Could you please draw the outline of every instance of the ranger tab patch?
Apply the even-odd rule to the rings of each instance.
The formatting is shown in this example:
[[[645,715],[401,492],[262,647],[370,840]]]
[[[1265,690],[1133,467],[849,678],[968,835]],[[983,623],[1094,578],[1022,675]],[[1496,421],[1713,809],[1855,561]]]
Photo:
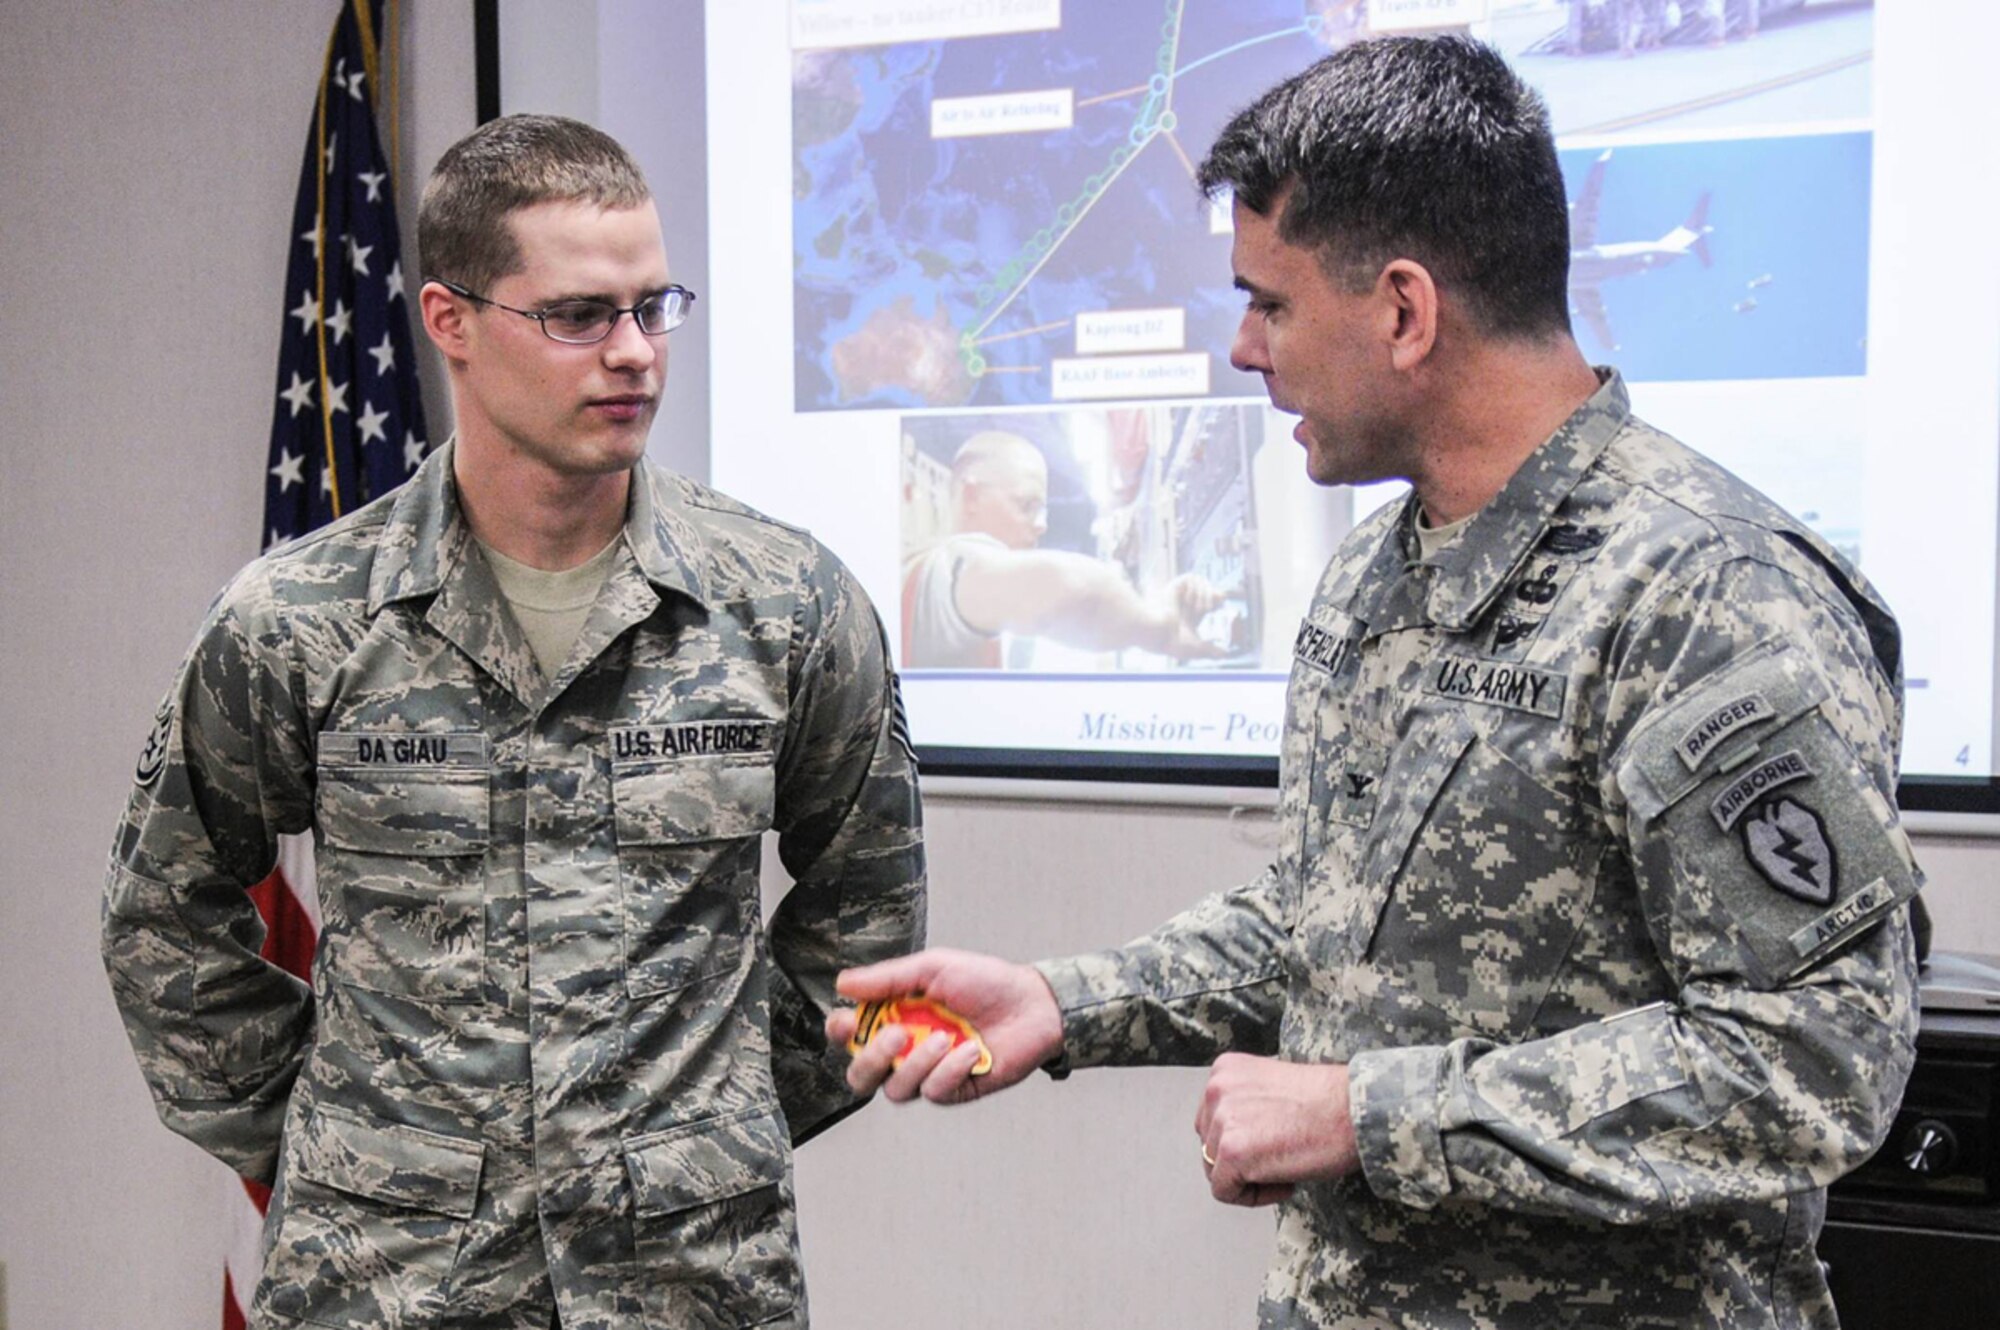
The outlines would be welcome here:
[[[1758,693],[1751,693],[1736,698],[1716,708],[1688,729],[1676,744],[1676,752],[1690,772],[1697,770],[1705,756],[1717,742],[1758,723],[1773,718],[1775,712],[1768,700]]]
[[[1505,707],[1553,719],[1562,717],[1566,678],[1559,673],[1523,665],[1452,656],[1434,663],[1425,673],[1424,691],[1432,695]]]
[[[1743,844],[1752,865],[1779,890],[1811,904],[1828,905],[1834,900],[1836,884],[1835,854],[1818,814],[1790,797],[1775,797],[1758,806],[1742,823]]]

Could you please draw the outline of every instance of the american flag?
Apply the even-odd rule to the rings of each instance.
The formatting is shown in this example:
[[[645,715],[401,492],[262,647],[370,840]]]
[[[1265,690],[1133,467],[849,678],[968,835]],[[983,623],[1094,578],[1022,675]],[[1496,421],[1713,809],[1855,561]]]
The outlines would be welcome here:
[[[294,211],[263,523],[266,548],[310,531],[393,489],[413,472],[427,450],[388,160],[376,127],[375,96],[384,83],[383,33],[394,34],[396,0],[344,0],[330,39],[319,84]],[[284,837],[278,867],[250,892],[267,927],[262,956],[307,981],[319,931],[310,839]],[[261,1270],[261,1229],[270,1194],[261,1184],[246,1179],[232,1201],[230,1247],[224,1263],[223,1330],[242,1330]]]
[[[375,110],[383,6],[366,0],[345,0],[334,29],[323,69],[296,200],[267,479],[265,521],[266,547],[303,534],[393,489],[414,471],[427,448],[409,321],[409,281],[401,264],[389,165],[377,132]]]

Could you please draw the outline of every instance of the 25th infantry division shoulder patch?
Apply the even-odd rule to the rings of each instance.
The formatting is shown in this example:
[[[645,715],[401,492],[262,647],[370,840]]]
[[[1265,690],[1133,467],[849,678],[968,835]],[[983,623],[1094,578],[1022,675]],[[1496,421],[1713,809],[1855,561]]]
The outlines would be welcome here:
[[[1779,890],[1809,903],[1827,906],[1834,898],[1837,880],[1836,856],[1818,813],[1789,796],[1769,798],[1742,820],[1740,828],[1745,850],[1752,865]]]

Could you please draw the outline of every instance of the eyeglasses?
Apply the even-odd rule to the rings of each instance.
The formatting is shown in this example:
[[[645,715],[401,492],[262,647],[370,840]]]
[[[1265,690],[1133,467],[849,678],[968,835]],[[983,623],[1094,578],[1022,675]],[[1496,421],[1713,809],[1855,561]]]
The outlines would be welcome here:
[[[630,314],[642,333],[651,336],[665,335],[685,323],[697,294],[676,283],[630,307],[619,307],[607,301],[591,299],[562,300],[539,310],[521,309],[492,300],[442,277],[430,279],[459,296],[537,321],[548,338],[564,344],[583,345],[599,343],[609,337],[620,315]]]

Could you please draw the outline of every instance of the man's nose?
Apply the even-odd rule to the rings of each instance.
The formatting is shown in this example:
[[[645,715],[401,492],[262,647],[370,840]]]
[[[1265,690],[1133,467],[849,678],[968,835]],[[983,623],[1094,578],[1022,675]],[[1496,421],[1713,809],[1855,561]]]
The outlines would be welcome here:
[[[1229,359],[1232,366],[1240,371],[1261,373],[1268,372],[1268,362],[1260,317],[1253,312],[1246,312],[1240,322],[1230,349]]]
[[[664,336],[649,336],[639,327],[637,318],[629,313],[620,313],[602,345],[602,353],[608,367],[644,370],[664,354]]]

